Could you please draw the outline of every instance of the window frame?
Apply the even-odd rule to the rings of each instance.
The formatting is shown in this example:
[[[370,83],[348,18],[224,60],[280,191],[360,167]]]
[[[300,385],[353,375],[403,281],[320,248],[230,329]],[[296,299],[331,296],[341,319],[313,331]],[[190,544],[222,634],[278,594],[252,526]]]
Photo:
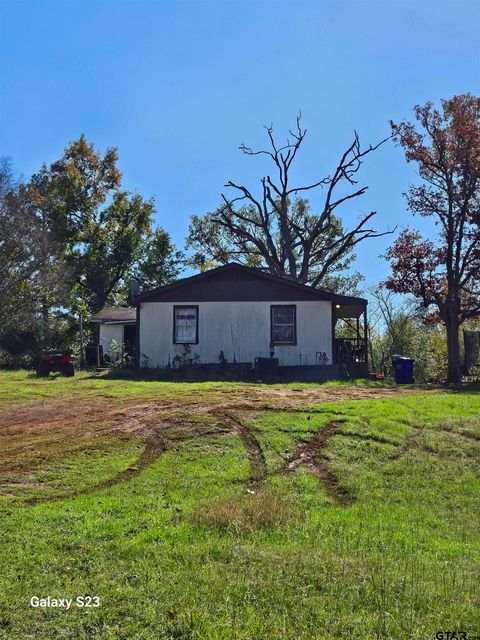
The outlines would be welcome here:
[[[270,306],[270,346],[297,346],[297,304],[276,304]],[[274,329],[274,309],[280,307],[284,307],[293,308],[293,341],[283,342],[274,341],[273,337]]]
[[[199,343],[199,305],[189,304],[183,304],[181,305],[173,305],[173,344],[178,345],[195,344],[195,345]],[[195,341],[191,342],[177,341],[176,322],[176,309],[196,309],[196,320],[195,337]]]

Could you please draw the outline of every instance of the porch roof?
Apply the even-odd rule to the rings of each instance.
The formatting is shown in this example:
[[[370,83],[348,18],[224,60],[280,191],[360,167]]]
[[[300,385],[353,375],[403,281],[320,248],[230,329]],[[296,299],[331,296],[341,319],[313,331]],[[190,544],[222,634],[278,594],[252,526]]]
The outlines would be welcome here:
[[[355,301],[344,302],[338,301],[334,306],[334,317],[337,319],[344,319],[359,318],[364,312],[367,306],[367,301],[360,298],[355,299]]]
[[[105,324],[130,324],[136,322],[137,312],[136,307],[104,307],[90,318],[90,322]]]

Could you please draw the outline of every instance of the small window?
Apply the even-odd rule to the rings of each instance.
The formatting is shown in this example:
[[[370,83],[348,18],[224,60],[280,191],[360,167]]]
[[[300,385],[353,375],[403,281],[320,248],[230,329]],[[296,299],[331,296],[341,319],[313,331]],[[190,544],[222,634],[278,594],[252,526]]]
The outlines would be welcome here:
[[[174,306],[174,344],[198,344],[198,306]]]
[[[281,345],[296,344],[296,305],[275,305],[271,307],[271,343],[274,345]]]

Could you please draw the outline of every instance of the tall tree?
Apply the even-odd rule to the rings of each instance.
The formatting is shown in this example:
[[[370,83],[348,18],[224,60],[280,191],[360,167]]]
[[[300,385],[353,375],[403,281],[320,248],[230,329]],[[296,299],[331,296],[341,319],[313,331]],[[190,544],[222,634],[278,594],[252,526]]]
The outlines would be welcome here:
[[[424,238],[417,231],[405,230],[385,255],[392,266],[392,275],[386,280],[386,286],[393,291],[413,295],[425,312],[428,320],[434,321],[440,319],[445,324],[448,344],[448,382],[458,382],[461,378],[459,336],[459,329],[464,320],[480,316],[480,99],[467,93],[442,102],[442,111],[435,109],[432,103],[415,107],[415,114],[420,130],[411,121],[392,125],[392,131],[398,144],[403,147],[407,161],[417,163],[422,183],[417,186],[411,186],[406,195],[409,210],[414,214],[433,218],[439,229],[436,241]]]
[[[30,182],[31,189],[36,191],[34,203],[47,215],[50,224],[62,241],[74,243],[80,239],[82,233],[88,232],[90,223],[94,222],[100,207],[120,189],[122,175],[117,166],[118,152],[115,147],[109,148],[102,154],[96,150],[93,144],[87,141],[83,133],[79,139],[71,142],[67,145],[61,158],[48,167],[44,165],[38,173],[33,176]]]
[[[61,247],[59,261],[68,268],[71,297],[69,305],[73,311],[83,307],[89,312],[97,311],[106,304],[116,301],[116,294],[123,289],[124,280],[131,272],[134,266],[143,256],[145,244],[152,234],[152,218],[155,211],[153,201],[143,199],[140,195],[121,190],[121,174],[117,166],[118,154],[116,147],[108,149],[102,154],[82,135],[79,139],[70,143],[66,148],[62,157],[48,167],[44,166],[31,180],[26,190],[38,217],[59,240]]]
[[[117,167],[118,155],[114,147],[101,154],[82,136],[67,146],[61,158],[49,166],[44,165],[26,184],[18,183],[8,159],[0,160],[0,295],[4,301],[0,308],[0,353],[7,354],[7,363],[15,363],[28,351],[31,357],[41,348],[71,344],[78,312],[93,313],[106,304],[123,304],[127,301],[128,279],[133,275],[138,275],[144,287],[163,284],[176,276],[181,255],[161,227],[152,231],[152,221],[155,211],[153,202],[121,189],[121,174]]]
[[[53,294],[52,286],[46,278],[43,289],[42,312],[45,326],[49,326],[52,320],[52,313],[60,306],[75,311],[80,306],[78,298],[86,294],[85,283],[93,280],[84,273],[87,266],[94,268],[94,263],[88,264],[84,257],[92,248],[92,244],[100,244],[105,233],[100,233],[104,226],[99,222],[102,216],[101,208],[120,187],[121,174],[117,167],[118,154],[115,148],[108,149],[102,156],[83,135],[77,140],[69,143],[60,159],[48,166],[44,165],[21,189],[23,200],[27,202],[43,232],[44,238],[56,238],[56,255],[47,255],[48,249],[44,247],[45,261],[62,269],[65,274],[64,283],[69,293],[60,302]],[[91,311],[95,310],[90,303],[93,296],[91,290],[87,296],[87,308]]]
[[[170,235],[162,228],[158,227],[146,240],[143,245],[141,257],[132,272],[138,281],[142,289],[149,289],[167,284],[177,278],[184,263],[184,257],[182,251],[177,251],[175,246],[172,242]]]
[[[301,125],[301,115],[296,120],[296,129],[290,132],[291,137],[281,146],[275,139],[272,126],[265,127],[270,145],[266,150],[255,150],[243,144],[239,148],[247,156],[265,155],[272,163],[277,179],[267,175],[261,179],[259,196],[250,188],[230,181],[225,185],[236,193],[232,198],[222,193],[223,203],[216,211],[192,218],[187,246],[194,249],[201,258],[224,263],[232,259],[266,269],[273,274],[283,276],[298,282],[319,286],[327,276],[345,268],[351,261],[353,248],[365,239],[384,236],[368,226],[376,212],[372,211],[361,216],[356,226],[345,231],[337,212],[342,205],[363,195],[368,187],[357,187],[357,175],[365,158],[384,142],[362,149],[356,131],[352,142],[342,154],[333,173],[310,184],[291,184],[292,166],[308,132]],[[303,193],[317,189],[325,193],[319,214],[312,213],[307,199],[303,197]],[[346,186],[348,191],[339,191]]]
[[[16,180],[9,162],[4,159],[0,162],[0,295],[2,302],[0,309],[0,348],[3,366],[10,366],[21,363],[28,364],[29,359],[42,347],[51,346],[54,336],[58,336],[59,322],[45,317],[50,305],[61,305],[67,291],[65,270],[57,260],[59,248],[55,237],[45,228],[26,194],[26,188]]]
[[[33,316],[45,300],[58,302],[63,299],[65,272],[58,262],[59,246],[56,238],[37,215],[24,185],[16,183],[9,163],[3,160],[0,167],[0,288],[3,302],[2,312],[14,316],[26,309]],[[7,321],[2,318],[2,325]]]
[[[0,307],[0,326],[3,327],[12,322],[15,315],[31,303],[30,297],[27,293],[27,285],[36,267],[33,258],[33,252],[34,244],[31,240],[30,227],[24,211],[16,206],[18,189],[10,159],[1,157],[0,162],[0,296],[2,300]]]
[[[82,243],[72,247],[70,259],[79,275],[76,287],[76,294],[85,303],[90,311],[97,311],[113,300],[114,294],[139,258],[141,257],[144,244],[151,233],[151,225],[154,206],[152,201],[145,201],[137,194],[131,195],[126,192],[118,191],[113,195],[112,202],[93,217],[89,224],[88,230],[81,235]]]

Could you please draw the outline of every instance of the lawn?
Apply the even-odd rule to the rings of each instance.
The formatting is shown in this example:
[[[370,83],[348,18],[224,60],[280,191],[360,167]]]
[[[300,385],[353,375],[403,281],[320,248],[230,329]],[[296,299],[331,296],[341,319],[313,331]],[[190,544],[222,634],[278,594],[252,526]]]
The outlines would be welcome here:
[[[315,639],[434,638],[439,631],[466,631],[468,639],[480,635],[480,394],[478,389],[397,388],[368,383],[316,385],[311,384],[175,383],[86,377],[39,379],[23,373],[0,373],[0,638],[29,640],[86,639],[310,640]],[[100,607],[32,608],[31,596],[58,598],[99,596]]]

